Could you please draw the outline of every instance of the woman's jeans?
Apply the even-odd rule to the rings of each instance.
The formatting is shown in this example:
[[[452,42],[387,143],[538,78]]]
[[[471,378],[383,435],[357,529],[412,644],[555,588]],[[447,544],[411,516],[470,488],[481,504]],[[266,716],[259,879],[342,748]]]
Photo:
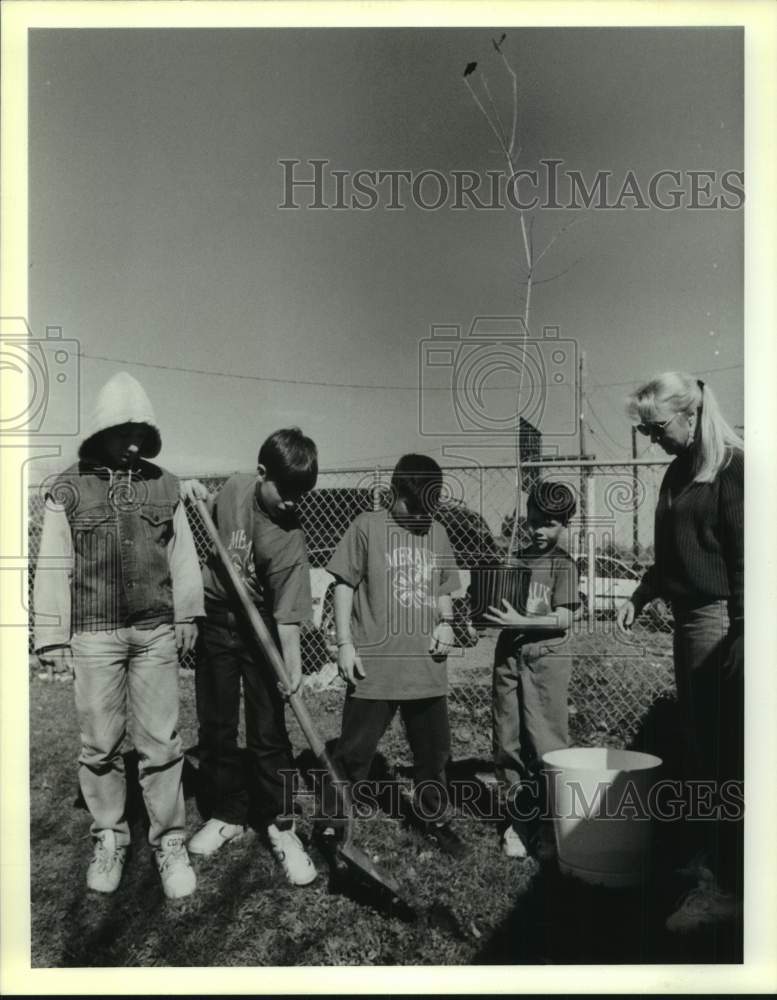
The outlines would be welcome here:
[[[185,831],[185,806],[182,787],[183,752],[177,730],[179,699],[178,660],[174,627],[168,624],[151,629],[123,628],[112,631],[74,633],[71,639],[75,679],[75,701],[83,746],[79,759],[79,782],[84,799],[93,819],[91,834],[113,829],[118,845],[129,844],[130,834],[126,813],[126,779],[121,747],[131,717],[131,737],[139,758],[139,779],[150,824],[148,838],[152,847],[158,847],[164,833]]]
[[[743,808],[739,796],[743,795],[744,765],[744,669],[741,660],[732,665],[730,658],[736,637],[730,626],[727,602],[718,601],[696,607],[674,601],[672,606],[675,620],[674,641],[674,661],[679,704],[686,736],[688,760],[687,779],[701,782],[699,803],[704,805],[699,821],[704,823],[705,841],[721,888],[741,894],[743,853]],[[709,818],[710,807],[719,811],[717,818]]]

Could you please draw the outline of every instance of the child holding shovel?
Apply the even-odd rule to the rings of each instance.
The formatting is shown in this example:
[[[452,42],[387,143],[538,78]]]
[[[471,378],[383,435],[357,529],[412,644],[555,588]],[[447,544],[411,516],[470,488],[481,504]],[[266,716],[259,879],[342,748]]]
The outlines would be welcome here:
[[[295,768],[285,722],[284,700],[274,673],[250,629],[218,555],[213,553],[204,567],[205,613],[197,649],[196,688],[202,793],[210,816],[188,843],[193,855],[210,855],[245,834],[252,792],[273,852],[292,885],[308,885],[318,873],[295,831],[293,808],[293,778]],[[209,506],[220,537],[250,597],[282,653],[292,694],[301,684],[300,623],[311,616],[309,568],[304,536],[295,513],[296,502],[315,485],[318,472],[316,445],[297,428],[276,430],[260,447],[256,474],[234,474]],[[247,786],[238,739],[241,680],[245,701],[246,742],[251,788]],[[188,497],[202,500],[208,498],[206,487],[194,480],[183,484]]]

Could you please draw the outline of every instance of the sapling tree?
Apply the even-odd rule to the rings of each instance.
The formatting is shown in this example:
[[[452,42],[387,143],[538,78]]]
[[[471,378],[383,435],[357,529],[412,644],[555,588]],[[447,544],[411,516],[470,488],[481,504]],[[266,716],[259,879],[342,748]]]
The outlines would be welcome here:
[[[463,74],[463,81],[477,107],[497,141],[499,151],[506,161],[509,178],[514,178],[519,170],[522,151],[519,120],[520,110],[518,76],[505,51],[506,33],[502,33],[499,40],[491,39],[496,57],[511,81],[511,113],[509,121],[505,122],[492,95],[487,76],[478,62],[468,61]],[[520,232],[520,259],[518,285],[521,290],[522,308],[521,325],[524,338],[531,333],[530,319],[533,293],[536,286],[558,279],[576,265],[577,260],[556,274],[538,279],[539,268],[561,235],[575,225],[576,219],[559,228],[541,248],[534,247],[534,211],[523,210],[519,200],[518,217]],[[521,365],[518,385],[516,391],[514,446],[515,460],[515,500],[510,541],[505,558],[509,559],[514,549],[520,520],[520,501],[522,486],[520,439],[520,399],[523,386],[523,376],[525,365]]]

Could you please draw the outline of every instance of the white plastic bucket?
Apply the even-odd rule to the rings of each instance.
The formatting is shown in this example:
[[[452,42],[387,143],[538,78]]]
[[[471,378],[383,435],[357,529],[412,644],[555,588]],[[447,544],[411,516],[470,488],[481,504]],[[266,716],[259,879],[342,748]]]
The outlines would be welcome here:
[[[613,887],[636,886],[646,878],[651,834],[650,807],[650,790],[662,761],[656,756],[630,751],[588,747],[557,750],[544,755],[543,760],[548,776],[551,808],[560,870],[588,882]]]

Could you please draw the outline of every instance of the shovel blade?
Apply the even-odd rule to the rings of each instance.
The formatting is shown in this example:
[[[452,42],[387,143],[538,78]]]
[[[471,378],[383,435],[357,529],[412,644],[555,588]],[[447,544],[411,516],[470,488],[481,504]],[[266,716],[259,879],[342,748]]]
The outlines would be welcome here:
[[[399,886],[392,876],[381,870],[370,858],[367,853],[352,843],[345,843],[338,846],[338,854],[346,863],[350,869],[354,870],[364,878],[380,886],[394,896],[399,897],[401,892]]]

